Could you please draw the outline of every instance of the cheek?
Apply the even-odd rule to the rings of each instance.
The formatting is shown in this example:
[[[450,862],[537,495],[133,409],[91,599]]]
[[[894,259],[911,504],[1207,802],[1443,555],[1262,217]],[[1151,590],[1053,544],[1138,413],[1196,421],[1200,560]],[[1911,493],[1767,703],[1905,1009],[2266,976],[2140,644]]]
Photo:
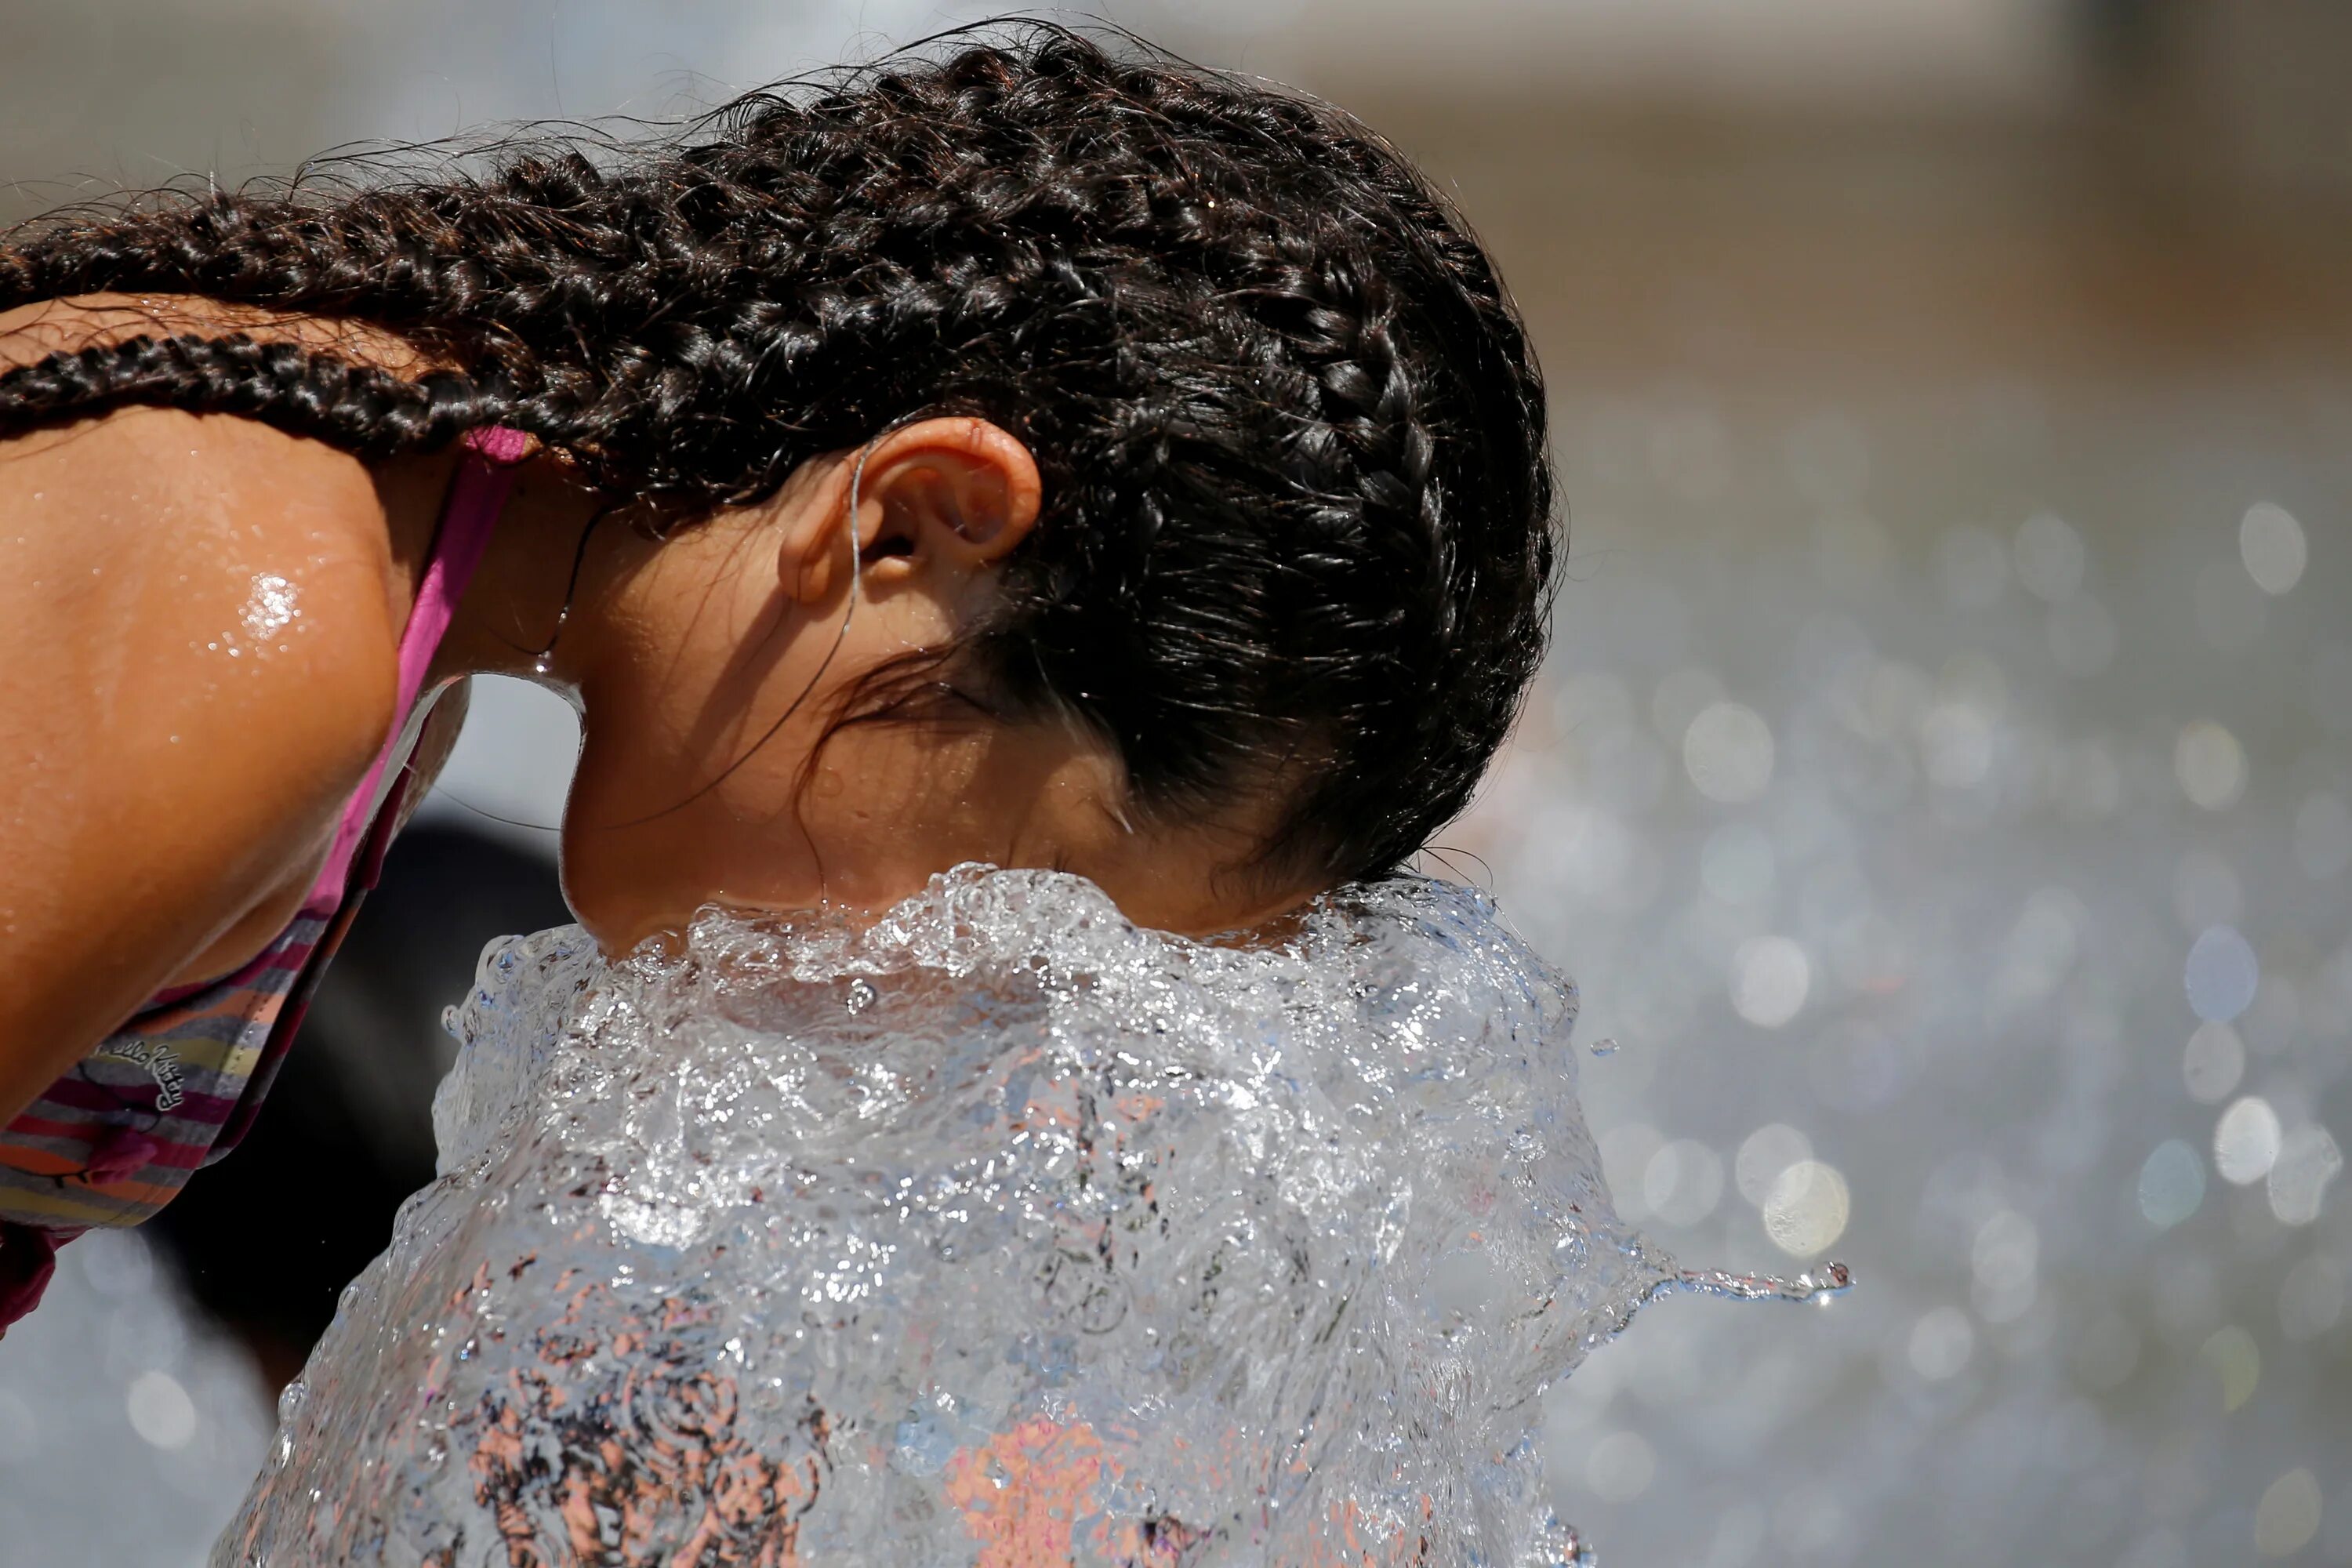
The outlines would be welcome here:
[[[984,777],[985,742],[968,735],[941,736],[919,725],[848,726],[834,734],[821,750],[800,803],[800,815],[825,872],[825,896],[867,908],[884,907],[920,889],[930,875],[967,859],[1005,860],[1014,813],[1004,808]]]

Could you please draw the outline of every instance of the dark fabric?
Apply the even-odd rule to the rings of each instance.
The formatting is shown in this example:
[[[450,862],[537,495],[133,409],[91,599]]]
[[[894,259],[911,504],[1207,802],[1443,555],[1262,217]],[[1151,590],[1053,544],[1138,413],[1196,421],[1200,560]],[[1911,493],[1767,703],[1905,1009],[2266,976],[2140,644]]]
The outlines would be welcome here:
[[[0,1220],[0,1338],[5,1338],[7,1327],[30,1313],[38,1304],[55,1272],[58,1240],[50,1231]]]

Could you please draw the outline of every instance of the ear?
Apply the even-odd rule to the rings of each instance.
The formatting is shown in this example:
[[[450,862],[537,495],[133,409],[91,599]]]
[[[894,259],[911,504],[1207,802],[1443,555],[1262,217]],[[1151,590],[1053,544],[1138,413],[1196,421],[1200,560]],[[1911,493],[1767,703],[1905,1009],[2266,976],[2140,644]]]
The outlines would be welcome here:
[[[839,455],[819,473],[812,463],[803,493],[793,496],[799,474],[781,499],[786,517],[779,561],[780,579],[792,595],[812,605],[829,595],[848,563],[844,531],[855,490],[859,565],[869,587],[882,587],[929,572],[964,575],[985,568],[1014,549],[1035,525],[1042,501],[1042,483],[1034,457],[1019,439],[992,423],[975,417],[939,417],[900,426],[858,452]]]
[[[861,471],[853,458],[861,564],[875,585],[901,581],[927,569],[965,574],[986,567],[1015,549],[1036,523],[1043,488],[1035,463],[1026,446],[998,426],[974,416],[926,419],[890,432],[867,449]]]

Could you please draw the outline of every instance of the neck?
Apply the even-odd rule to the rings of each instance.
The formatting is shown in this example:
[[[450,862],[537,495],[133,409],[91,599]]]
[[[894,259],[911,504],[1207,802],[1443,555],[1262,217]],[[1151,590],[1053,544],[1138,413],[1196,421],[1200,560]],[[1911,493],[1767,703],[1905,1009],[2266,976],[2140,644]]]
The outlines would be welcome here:
[[[562,639],[554,636],[568,601],[574,595],[573,564],[583,566],[575,592],[582,597],[594,591],[595,562],[582,555],[583,541],[593,556],[597,541],[588,537],[603,501],[558,463],[541,457],[525,463],[434,664],[434,679],[480,673],[508,675],[574,689],[580,675]],[[607,516],[605,533],[620,520]]]

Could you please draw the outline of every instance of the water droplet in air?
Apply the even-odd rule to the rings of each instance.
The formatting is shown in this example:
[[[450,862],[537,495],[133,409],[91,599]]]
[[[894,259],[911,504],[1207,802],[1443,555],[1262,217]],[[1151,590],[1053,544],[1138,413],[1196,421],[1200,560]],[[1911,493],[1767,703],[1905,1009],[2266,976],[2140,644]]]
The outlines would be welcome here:
[[[1783,1300],[1809,1304],[1824,1304],[1852,1289],[1853,1281],[1848,1266],[1833,1261],[1788,1279],[1771,1275],[1741,1275],[1720,1269],[1685,1269],[1660,1288],[1661,1293],[1670,1289],[1742,1300]]]

